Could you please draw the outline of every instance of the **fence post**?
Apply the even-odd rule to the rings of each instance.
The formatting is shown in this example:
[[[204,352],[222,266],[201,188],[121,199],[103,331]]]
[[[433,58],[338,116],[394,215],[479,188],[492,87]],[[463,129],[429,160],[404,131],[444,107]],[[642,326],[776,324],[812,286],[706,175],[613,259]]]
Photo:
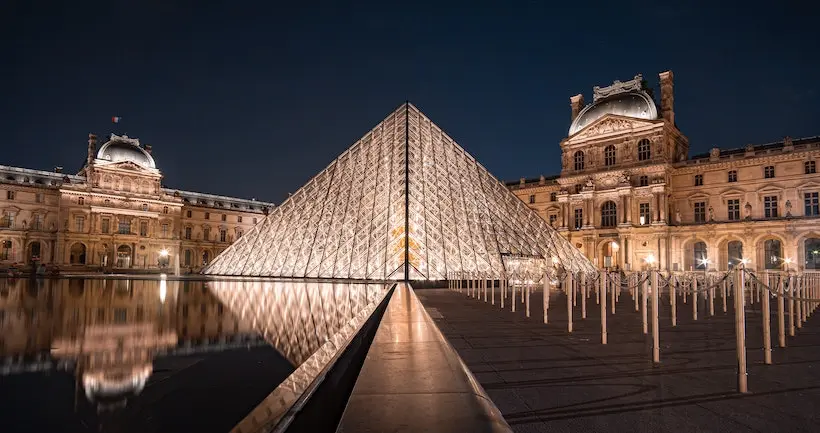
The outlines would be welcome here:
[[[567,297],[567,305],[568,323],[567,328],[569,333],[573,333],[573,308],[574,294],[573,279],[570,273],[567,273],[565,280],[565,290]]]
[[[550,287],[551,283],[547,273],[545,272],[544,276],[543,287],[543,301],[542,299],[543,307],[543,323],[548,325],[548,317],[549,303],[550,291],[551,293]]]
[[[642,281],[639,280],[639,283],[641,291],[641,303],[642,325],[643,334],[646,335],[648,334],[648,316],[647,305],[648,287],[651,271],[648,272],[646,278]]]
[[[672,326],[676,328],[676,321],[677,323],[676,316],[676,292],[677,278],[675,278],[674,284],[672,279],[672,275],[670,275],[669,280],[670,302],[671,318]]]
[[[658,271],[650,271],[652,275],[652,305],[653,315],[652,320],[653,342],[653,362],[657,365],[660,361],[659,330],[659,301],[660,291]]]
[[[617,295],[616,291],[620,289],[619,284],[620,282],[617,274],[613,274],[613,278],[609,285],[610,290],[611,312],[614,315],[616,312],[616,305]]]
[[[737,381],[738,392],[743,393],[748,392],[747,382],[745,338],[745,318],[744,301],[745,279],[745,269],[737,271],[740,277],[736,280],[735,289],[735,318],[736,340],[736,347],[738,368],[737,372],[738,376]]]
[[[762,306],[763,345],[764,355],[764,364],[772,364],[772,359],[771,354],[772,350],[771,346],[770,325],[770,295],[764,286],[760,288],[763,289]]]
[[[606,299],[605,292],[607,281],[606,271],[601,269],[599,280],[600,280],[599,289],[598,293],[602,295],[598,297],[600,302],[601,326],[601,338],[602,344],[607,344],[606,315],[607,315],[606,306]]]
[[[715,290],[714,285],[711,284],[713,279],[709,278],[706,282],[708,288],[709,304],[710,302],[709,309],[709,314],[710,316],[714,316],[714,306]]]
[[[796,282],[791,275],[787,273],[787,278],[789,282],[788,288],[790,296],[789,303],[789,336],[794,337],[795,335],[795,299],[794,301],[795,292],[794,288]]]
[[[582,319],[586,319],[587,314],[586,307],[587,289],[588,291],[587,284],[586,273],[581,273],[581,291],[582,289],[581,298],[581,305]]]
[[[778,302],[778,343],[781,348],[786,347],[785,332],[785,319],[784,315],[785,305],[784,307],[785,301],[784,296],[785,292],[784,287],[785,282],[782,276],[778,276],[777,280]],[[771,274],[768,275],[770,282],[771,280]]]
[[[698,293],[698,280],[696,274],[693,277],[693,291],[691,299],[692,303],[692,310],[693,320],[698,321],[698,302],[699,298]]]

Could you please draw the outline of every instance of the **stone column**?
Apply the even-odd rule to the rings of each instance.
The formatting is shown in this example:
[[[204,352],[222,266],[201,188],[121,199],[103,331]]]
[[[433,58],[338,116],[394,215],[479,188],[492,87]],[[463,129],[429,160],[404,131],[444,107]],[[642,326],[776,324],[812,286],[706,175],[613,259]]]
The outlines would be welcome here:
[[[659,266],[658,270],[668,270],[668,255],[667,238],[663,237],[659,239],[658,262]]]
[[[566,228],[567,226],[567,210],[568,204],[565,202],[560,202],[561,216],[561,228]]]
[[[659,209],[659,194],[657,193],[653,193],[652,198],[652,208],[651,217],[652,221],[650,221],[650,223],[654,223],[654,222],[658,221]]]
[[[627,195],[622,195],[621,197],[622,201],[621,208],[621,222],[625,224],[626,222],[627,224],[628,212]]]
[[[666,213],[667,201],[665,192],[663,192],[659,195],[660,199],[660,203],[659,207],[660,213],[660,221],[662,222],[666,222]]]

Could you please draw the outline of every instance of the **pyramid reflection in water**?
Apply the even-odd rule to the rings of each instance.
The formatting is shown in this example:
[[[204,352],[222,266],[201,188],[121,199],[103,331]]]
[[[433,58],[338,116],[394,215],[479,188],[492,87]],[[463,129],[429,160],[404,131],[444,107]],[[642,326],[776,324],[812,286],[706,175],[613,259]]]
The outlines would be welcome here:
[[[272,212],[269,216],[217,257],[204,273],[213,275],[342,278],[376,280],[439,280],[454,272],[482,272],[498,277],[505,271],[502,257],[508,254],[549,258],[569,270],[592,272],[595,268],[582,254],[512,193],[471,156],[411,104],[406,102]]]

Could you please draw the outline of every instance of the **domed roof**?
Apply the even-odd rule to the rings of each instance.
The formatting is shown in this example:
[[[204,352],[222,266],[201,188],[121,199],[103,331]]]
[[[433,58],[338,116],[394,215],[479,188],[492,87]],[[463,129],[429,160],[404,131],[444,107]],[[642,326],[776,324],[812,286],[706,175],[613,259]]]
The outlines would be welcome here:
[[[608,114],[613,114],[642,119],[653,120],[658,118],[658,113],[656,105],[650,96],[644,91],[631,91],[629,92],[619,93],[606,97],[597,100],[580,111],[578,115],[573,121],[569,129],[569,135],[573,135],[588,125]]]
[[[98,159],[114,162],[119,162],[128,161],[149,168],[156,168],[154,160],[151,155],[140,146],[138,139],[133,139],[123,135],[122,137],[112,134],[111,139],[100,148],[97,154]]]

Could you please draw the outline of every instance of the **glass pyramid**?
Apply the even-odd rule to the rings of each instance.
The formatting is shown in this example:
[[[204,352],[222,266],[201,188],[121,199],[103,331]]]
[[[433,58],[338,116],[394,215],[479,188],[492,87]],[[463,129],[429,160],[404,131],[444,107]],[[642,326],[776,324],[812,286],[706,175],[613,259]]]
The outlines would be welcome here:
[[[504,270],[503,255],[519,255],[543,258],[574,272],[594,272],[594,267],[583,255],[412,104],[406,102],[391,114],[268,215],[265,219],[219,255],[203,273],[211,275],[313,278],[337,278],[367,280],[443,280],[452,272],[481,272],[498,278]]]

